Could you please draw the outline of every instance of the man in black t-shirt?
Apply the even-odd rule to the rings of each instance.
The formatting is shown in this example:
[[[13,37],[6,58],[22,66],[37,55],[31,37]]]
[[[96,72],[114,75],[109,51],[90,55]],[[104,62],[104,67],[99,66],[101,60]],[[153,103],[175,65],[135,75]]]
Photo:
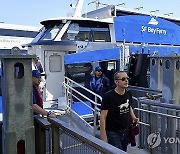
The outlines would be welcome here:
[[[128,87],[128,79],[129,79],[126,73],[122,71],[120,71],[115,73],[114,77],[114,81],[116,85],[116,88],[107,93],[105,97],[103,99],[101,107],[100,126],[101,139],[106,142],[106,141],[114,146],[123,150],[123,151],[127,151],[127,146],[129,142],[129,126],[130,118],[131,118],[133,122],[139,122],[139,120],[135,115],[132,108],[132,96],[130,92],[125,89]]]

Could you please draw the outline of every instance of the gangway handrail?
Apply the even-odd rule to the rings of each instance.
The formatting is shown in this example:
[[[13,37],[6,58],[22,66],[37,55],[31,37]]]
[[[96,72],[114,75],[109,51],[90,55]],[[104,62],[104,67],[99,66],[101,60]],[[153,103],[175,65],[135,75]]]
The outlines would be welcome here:
[[[161,113],[155,112],[150,110],[146,110],[137,108],[133,108],[136,110],[145,112],[159,115],[173,118],[180,119],[180,117],[179,116],[175,116]]]
[[[161,142],[158,149],[155,149],[149,148],[149,145],[145,143],[145,142],[149,136],[150,135],[154,133],[159,133],[162,138],[170,137],[171,138],[177,138],[179,141],[179,135],[178,135],[180,131],[180,106],[176,104],[171,104],[163,103],[163,99],[158,97],[162,94],[158,95],[152,95],[153,97],[152,98],[154,99],[149,99],[146,97],[132,97],[134,98],[132,99],[136,101],[138,106],[134,108],[137,112],[141,122],[139,122],[140,126],[140,137],[139,135],[140,141],[139,146],[147,149],[152,153],[158,152],[161,153],[165,152],[167,148],[172,152],[168,152],[171,153],[179,153],[180,148],[178,145],[179,142],[171,144],[171,145],[165,142]],[[157,101],[155,96],[157,96]]]
[[[94,135],[95,135],[97,130],[95,129],[97,129],[96,120],[97,122],[96,116],[100,114],[100,109],[99,110],[98,105],[99,107],[102,105],[98,103],[97,102],[99,98],[102,102],[102,97],[99,95],[90,90],[76,82],[69,78],[65,76],[65,81],[64,79],[63,85],[66,89],[66,97],[69,97],[67,98],[68,104],[68,105],[71,109],[71,105],[73,101],[72,100],[72,96],[78,100],[93,111],[94,115]],[[81,88],[85,91],[89,93],[94,96],[95,99],[93,100],[83,94],[74,88],[73,88],[72,84],[73,85],[77,86]],[[87,100],[91,103],[94,104],[94,109],[79,98],[72,93],[74,92],[80,96]]]
[[[65,76],[65,79],[70,81],[78,86],[82,88],[88,92],[92,94],[97,97],[102,101],[102,97],[99,95],[95,93],[87,88],[84,87],[78,83],[69,78]]]
[[[52,136],[56,136],[56,138],[52,139],[52,144],[55,144],[59,146],[60,146],[60,144],[56,144],[62,139],[61,138],[59,134],[61,133],[58,131],[53,131],[54,130],[62,130],[62,133],[69,134],[74,137],[74,139],[81,141],[81,144],[77,144],[77,146],[79,145],[86,144],[95,149],[99,152],[101,153],[118,154],[123,154],[127,153],[123,151],[101,140],[89,134],[85,133],[85,132],[75,128],[71,127],[66,123],[58,119],[54,118],[48,118],[49,121],[52,125],[52,132]],[[62,151],[61,147],[53,146],[57,149],[53,149],[54,151],[58,151],[58,150]],[[69,148],[73,148],[75,147],[75,145],[73,146],[69,146]],[[68,149],[68,148],[64,148],[64,150]],[[82,150],[81,150],[82,152],[84,151]]]
[[[147,104],[155,106],[163,107],[167,108],[172,109],[180,110],[180,105],[174,104],[161,103],[161,101],[159,100],[154,100],[148,99],[145,97],[137,97],[139,98],[133,97],[133,99],[136,99],[134,100],[139,101],[143,104]]]
[[[98,106],[102,105],[95,102],[89,98],[78,91],[72,87],[67,84],[64,83],[66,86],[75,92],[89,101],[94,104],[96,103]],[[86,89],[88,88],[84,88],[82,89]],[[73,94],[72,93],[72,95],[73,95]],[[97,94],[96,93],[96,95],[97,95]],[[98,96],[99,96],[99,95],[98,94]]]

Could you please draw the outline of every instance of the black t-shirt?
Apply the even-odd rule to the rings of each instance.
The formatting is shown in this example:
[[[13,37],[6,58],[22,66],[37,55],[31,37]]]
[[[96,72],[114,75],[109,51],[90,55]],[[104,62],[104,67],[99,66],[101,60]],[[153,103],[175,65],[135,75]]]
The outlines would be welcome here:
[[[129,127],[130,113],[130,106],[132,106],[132,96],[130,92],[128,91],[126,91],[124,95],[120,95],[113,90],[111,90],[111,91],[107,93],[105,97],[104,97],[102,101],[101,110],[108,110],[107,116],[106,119],[106,130],[113,131],[120,131],[128,128]]]

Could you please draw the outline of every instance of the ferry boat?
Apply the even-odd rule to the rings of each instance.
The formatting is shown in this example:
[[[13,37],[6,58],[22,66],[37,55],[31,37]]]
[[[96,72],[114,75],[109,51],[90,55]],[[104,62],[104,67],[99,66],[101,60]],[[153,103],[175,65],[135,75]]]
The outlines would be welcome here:
[[[24,47],[21,45],[25,44],[30,43],[33,39],[38,33],[40,29],[40,27],[33,26],[21,25],[13,24],[9,24],[2,22],[0,22],[0,54],[13,54],[14,52],[18,52],[22,53],[27,54],[27,47]]]
[[[86,14],[87,17],[95,17],[99,19],[81,17],[81,9],[77,10],[80,12],[75,12],[75,16],[71,17],[58,18],[45,20],[40,23],[44,26],[41,31],[29,45],[29,54],[37,54],[44,66],[46,74],[46,82],[47,80],[45,95],[45,100],[53,100],[64,95],[61,85],[64,74],[86,87],[87,87],[90,74],[96,65],[101,65],[106,75],[112,78],[112,75],[109,75],[111,70],[131,70],[130,66],[135,68],[136,64],[129,65],[129,61],[134,61],[129,58],[132,53],[143,53],[144,55],[140,54],[136,54],[144,67],[142,69],[135,73],[128,72],[131,78],[139,76],[141,71],[141,81],[132,81],[133,85],[139,85],[145,87],[149,87],[149,70],[148,59],[146,55],[150,54],[151,55],[155,54],[161,56],[179,55],[180,51],[179,45],[180,45],[179,25],[158,17],[147,15],[132,15],[127,11],[129,15],[119,16],[115,16],[115,14],[121,14],[119,9],[115,9],[112,5],[107,7]],[[109,16],[107,18],[107,13],[111,12]],[[140,60],[144,58],[144,61]]]
[[[178,80],[180,63],[179,65],[179,26],[159,17],[139,15],[131,16],[120,16],[104,19],[98,19],[81,17],[81,9],[77,9],[72,17],[67,17],[48,19],[41,22],[43,27],[39,33],[32,42],[27,45],[29,54],[38,56],[44,66],[46,74],[46,86],[44,92],[44,99],[46,109],[57,111],[61,109],[65,109],[65,114],[58,117],[58,119],[49,119],[51,124],[44,122],[43,119],[38,119],[39,123],[39,128],[43,128],[42,134],[47,137],[45,130],[50,133],[50,125],[52,125],[52,134],[53,138],[49,137],[52,142],[48,144],[50,147],[46,152],[52,149],[55,154],[60,151],[68,153],[69,151],[87,149],[83,147],[84,141],[88,146],[88,150],[92,146],[100,151],[102,147],[109,147],[106,143],[102,143],[93,137],[99,137],[99,133],[95,124],[96,120],[94,119],[93,128],[88,122],[99,113],[99,110],[94,110],[89,106],[90,102],[94,103],[97,107],[97,103],[88,98],[89,93],[96,95],[94,97],[100,97],[88,89],[89,77],[94,68],[99,64],[103,69],[105,74],[110,74],[109,79],[113,74],[110,70],[125,70],[133,76],[140,80],[134,84],[142,87],[130,87],[133,93],[134,100],[137,104],[136,111],[141,120],[140,124],[141,132],[138,145],[142,147],[150,153],[156,152],[173,153],[178,153],[179,148],[178,143],[179,108],[178,104],[179,100],[178,91],[179,93]],[[173,137],[174,145],[170,145],[163,142],[159,146],[160,142],[154,143],[152,138],[154,137],[159,141],[160,136],[157,132],[158,131],[162,134],[162,138],[169,143]],[[77,112],[82,108],[88,107],[91,111],[88,116]],[[147,88],[148,83],[149,71],[150,73],[150,83],[154,85],[153,89]],[[134,151],[138,153],[147,151],[142,150],[138,147],[135,147]],[[86,142],[81,135],[85,132],[92,136],[88,138],[85,134]],[[15,81],[15,86],[19,86],[20,79]],[[83,1],[79,0],[77,4],[82,7]],[[109,148],[105,153],[113,153]],[[114,153],[124,153],[114,149]],[[84,104],[80,107],[75,106],[80,103]],[[155,55],[149,59],[148,55]],[[141,83],[146,83],[146,85],[141,85]],[[73,129],[78,127],[78,131]],[[78,140],[83,140],[79,144]],[[98,146],[93,144],[98,142]],[[44,148],[38,147],[42,150]],[[168,80],[166,77],[168,74]]]

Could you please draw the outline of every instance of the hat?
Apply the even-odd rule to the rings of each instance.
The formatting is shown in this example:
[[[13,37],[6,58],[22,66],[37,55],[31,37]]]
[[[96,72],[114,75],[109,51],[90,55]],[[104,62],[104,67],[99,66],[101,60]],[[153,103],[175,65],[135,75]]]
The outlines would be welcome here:
[[[98,71],[103,69],[99,66],[98,65],[95,69],[95,71]]]
[[[39,70],[32,70],[32,77],[37,77],[41,76],[41,74]]]

